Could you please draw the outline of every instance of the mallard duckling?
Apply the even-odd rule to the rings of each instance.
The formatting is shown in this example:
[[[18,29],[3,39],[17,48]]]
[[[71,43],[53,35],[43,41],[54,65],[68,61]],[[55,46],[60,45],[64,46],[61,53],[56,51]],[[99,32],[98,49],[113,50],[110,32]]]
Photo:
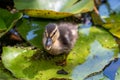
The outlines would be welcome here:
[[[70,52],[74,45],[76,41],[78,34],[77,30],[78,26],[79,25],[68,22],[62,22],[58,23],[49,23],[45,28],[43,39],[43,45],[45,49],[49,54],[54,55],[64,54],[64,53],[66,54]]]

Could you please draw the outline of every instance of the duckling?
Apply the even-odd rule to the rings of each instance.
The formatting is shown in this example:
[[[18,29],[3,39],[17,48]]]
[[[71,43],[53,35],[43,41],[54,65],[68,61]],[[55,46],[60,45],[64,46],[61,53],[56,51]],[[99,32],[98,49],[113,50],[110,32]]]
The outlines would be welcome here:
[[[78,36],[78,25],[73,23],[67,22],[61,22],[57,23],[50,23],[47,25],[46,25],[43,37],[43,46],[48,53],[52,55],[67,54],[69,53],[74,46],[75,43]]]

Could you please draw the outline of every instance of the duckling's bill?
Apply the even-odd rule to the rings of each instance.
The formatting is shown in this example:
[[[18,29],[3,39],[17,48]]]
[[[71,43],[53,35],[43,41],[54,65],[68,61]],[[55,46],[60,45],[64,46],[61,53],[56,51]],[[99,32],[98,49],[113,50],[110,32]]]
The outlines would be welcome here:
[[[51,50],[50,49],[52,45],[52,39],[51,38],[47,38],[45,46],[47,50]]]

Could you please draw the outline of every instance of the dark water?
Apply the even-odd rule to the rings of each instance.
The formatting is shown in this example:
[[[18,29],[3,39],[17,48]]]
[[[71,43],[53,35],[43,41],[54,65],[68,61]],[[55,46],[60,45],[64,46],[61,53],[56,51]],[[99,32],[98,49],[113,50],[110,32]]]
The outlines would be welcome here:
[[[118,68],[120,68],[120,58],[114,60],[107,66],[109,67],[106,67],[103,73],[103,74],[109,78],[111,80],[115,80],[115,78]]]

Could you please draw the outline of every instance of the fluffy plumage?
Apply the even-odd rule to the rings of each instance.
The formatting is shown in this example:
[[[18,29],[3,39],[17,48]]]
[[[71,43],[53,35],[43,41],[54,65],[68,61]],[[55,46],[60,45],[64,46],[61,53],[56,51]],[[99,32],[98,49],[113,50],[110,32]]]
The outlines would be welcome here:
[[[69,53],[70,51],[73,47],[76,41],[78,34],[78,30],[77,32],[78,25],[73,23],[67,22],[61,22],[59,23],[50,23],[47,25],[46,25],[43,38],[43,45],[46,51],[51,54],[53,55],[57,55],[65,53]]]

